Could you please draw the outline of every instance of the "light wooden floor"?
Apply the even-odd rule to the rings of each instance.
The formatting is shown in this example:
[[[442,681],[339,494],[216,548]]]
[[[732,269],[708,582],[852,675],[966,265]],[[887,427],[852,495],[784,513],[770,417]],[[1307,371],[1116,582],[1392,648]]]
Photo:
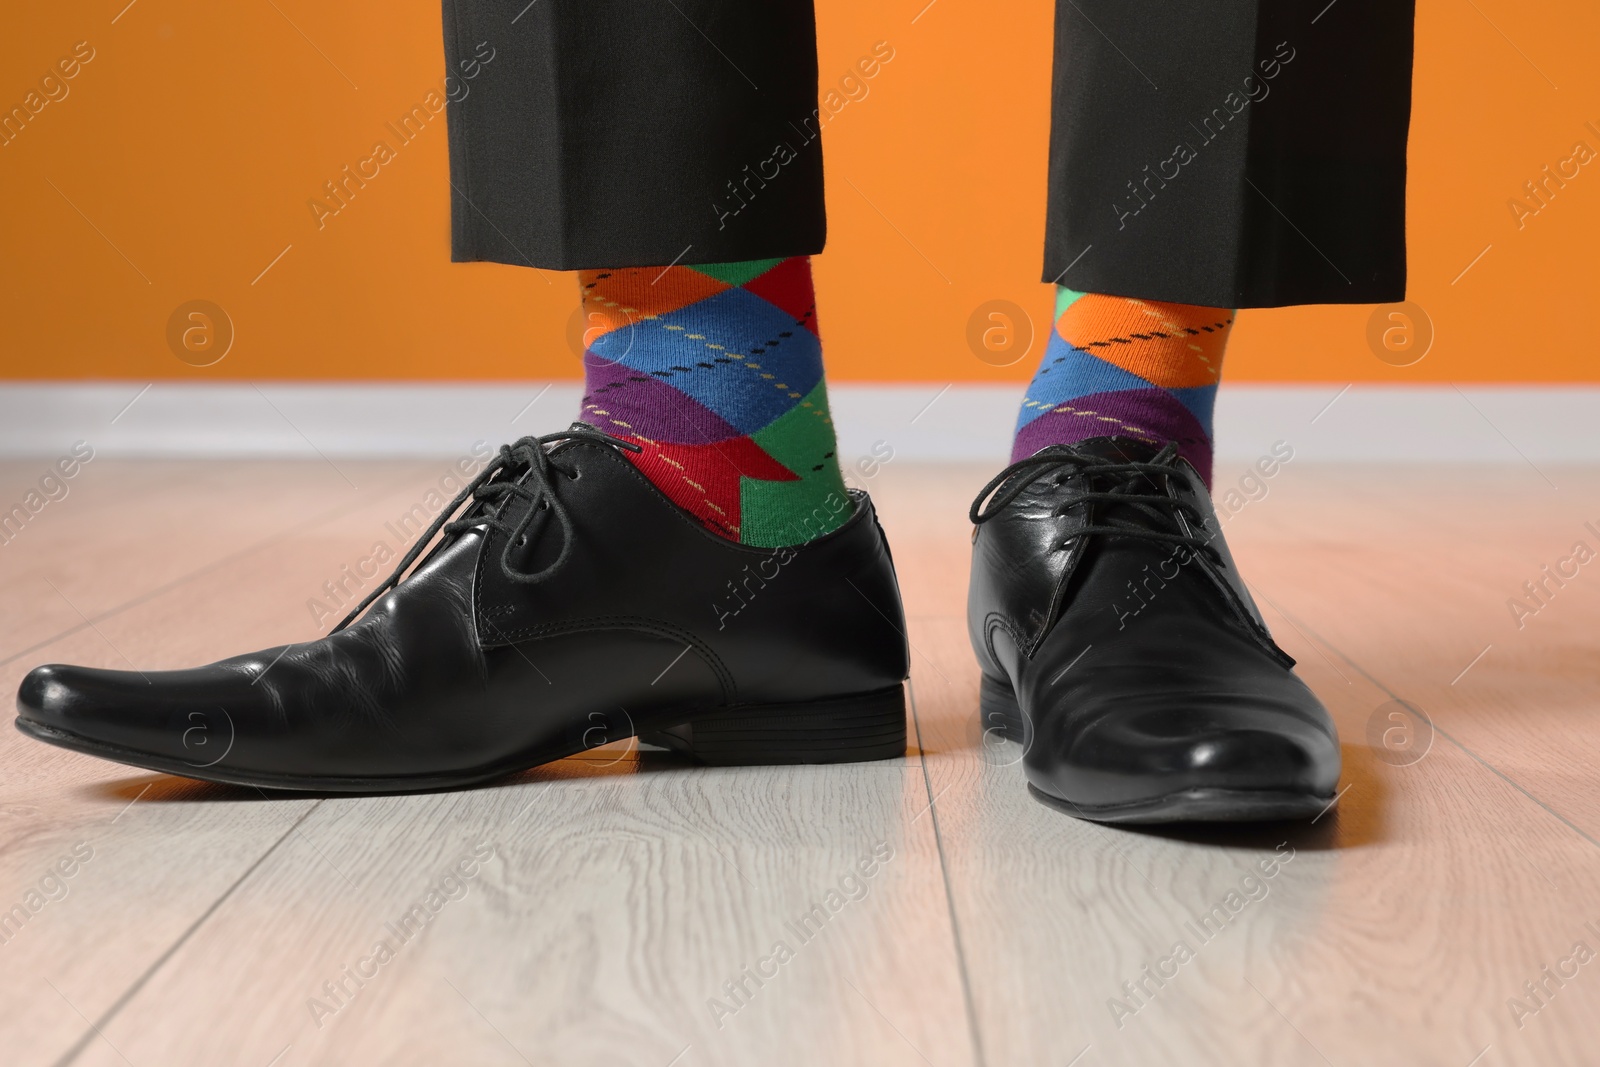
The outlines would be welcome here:
[[[989,471],[899,463],[871,480],[901,569],[913,641],[914,745],[903,761],[831,768],[707,770],[627,748],[601,750],[485,789],[417,797],[304,799],[196,784],[46,748],[6,729],[0,742],[0,907],[40,905],[0,948],[0,1059],[7,1064],[533,1064],[588,1065],[833,1064],[1015,1067],[1124,1064],[1594,1064],[1600,983],[1600,729],[1600,563],[1585,565],[1519,630],[1506,602],[1581,540],[1600,550],[1600,469],[1287,467],[1226,528],[1271,625],[1338,719],[1346,755],[1341,808],[1310,826],[1174,833],[1109,829],[1063,817],[1025,795],[1016,746],[989,743],[976,722],[976,674],[962,626],[969,496]],[[169,668],[319,633],[306,601],[363,554],[446,470],[445,462],[171,463],[99,459],[0,553],[0,684],[10,689],[38,661]],[[473,850],[489,856],[346,1002],[323,994]],[[1425,710],[1436,730],[1427,755],[1407,765],[1368,739],[1401,698]],[[44,464],[0,464],[0,507],[21,499]],[[818,903],[830,918],[806,940],[794,924]],[[861,879],[855,865],[876,849],[885,858]]]

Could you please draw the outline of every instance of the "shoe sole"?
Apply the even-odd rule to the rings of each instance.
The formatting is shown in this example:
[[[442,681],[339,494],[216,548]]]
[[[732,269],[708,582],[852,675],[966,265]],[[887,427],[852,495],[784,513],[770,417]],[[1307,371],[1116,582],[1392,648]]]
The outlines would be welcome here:
[[[1288,791],[1192,787],[1155,797],[1115,804],[1082,805],[1051,794],[1030,783],[1027,789],[1040,803],[1078,818],[1101,823],[1144,824],[1199,822],[1263,822],[1314,819],[1333,808],[1338,794],[1324,796]],[[980,712],[985,728],[1027,747],[1027,722],[1010,686],[985,674],[980,685]]]
[[[588,746],[512,758],[487,767],[445,774],[374,777],[308,776],[237,770],[218,764],[200,769],[182,760],[109,744],[20,717],[14,721],[19,732],[44,743],[132,766],[197,780],[275,790],[371,794],[413,793],[462,788],[497,779],[632,736],[661,745],[711,766],[822,764],[874,761],[902,757],[906,750],[905,698],[903,684],[879,691],[794,704],[754,705],[694,714],[664,729],[601,737]]]
[[[1047,806],[1087,821],[1122,824],[1219,823],[1293,821],[1312,819],[1333,808],[1336,796],[1322,798],[1312,795],[1278,791],[1193,788],[1124,804],[1083,806],[1047,793],[1030,783],[1027,788],[1035,798]]]

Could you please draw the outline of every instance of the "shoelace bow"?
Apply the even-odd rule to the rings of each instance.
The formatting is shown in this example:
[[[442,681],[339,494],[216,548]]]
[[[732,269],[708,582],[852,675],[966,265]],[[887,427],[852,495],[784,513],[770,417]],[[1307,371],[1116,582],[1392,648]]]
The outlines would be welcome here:
[[[1072,493],[1054,512],[1064,516],[1071,507],[1093,501],[1132,507],[1154,522],[1155,528],[1131,522],[1114,522],[1111,516],[1073,531],[1071,535],[1104,534],[1138,538],[1215,552],[1210,544],[1216,533],[1203,537],[1182,532],[1175,519],[1180,514],[1189,519],[1195,528],[1205,530],[1205,520],[1198,510],[1181,499],[1159,492],[1138,492],[1145,486],[1157,488],[1160,478],[1178,474],[1172,463],[1177,454],[1177,444],[1169,443],[1148,461],[1119,461],[1075,451],[1064,445],[1052,445],[1007,467],[987,483],[970,506],[969,519],[977,526],[989,521],[1032,484],[1052,470],[1060,471],[1053,483],[1059,487],[1076,474],[1086,474],[1087,491]]]
[[[388,577],[330,632],[338,632],[354,622],[369,606],[399,584],[407,572],[441,532],[450,537],[482,525],[505,534],[505,543],[499,562],[503,575],[516,584],[537,584],[550,576],[566,562],[574,536],[570,514],[553,487],[553,477],[578,478],[578,473],[552,461],[545,446],[576,440],[604,443],[638,453],[642,447],[591,428],[575,427],[538,437],[529,436],[501,446],[496,456],[438,515]],[[537,535],[552,515],[562,532],[562,545],[556,560],[535,571],[521,571],[512,561],[511,552]],[[523,517],[514,525],[501,519],[509,505],[518,499],[529,504]],[[451,519],[470,499],[474,505],[460,519]]]

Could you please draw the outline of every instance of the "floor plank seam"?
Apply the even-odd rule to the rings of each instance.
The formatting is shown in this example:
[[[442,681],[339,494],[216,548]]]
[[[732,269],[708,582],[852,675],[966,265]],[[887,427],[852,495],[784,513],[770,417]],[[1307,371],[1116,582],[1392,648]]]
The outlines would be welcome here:
[[[109,1023],[148,983],[154,976],[220,908],[233,894],[299,827],[313,813],[324,803],[326,798],[319,798],[220,895],[99,1017],[71,1048],[54,1062],[53,1067],[67,1067],[77,1060]]]
[[[1465,754],[1515,789],[1587,842],[1600,850],[1600,842],[1537,796],[1515,779],[1485,759],[1456,738],[1430,717],[1429,721],[1433,731],[1443,737]],[[1305,627],[1306,633],[1326,646],[1371,683],[1395,701],[1404,699],[1389,686],[1357,663],[1341,649],[1308,625],[1298,621],[1279,608],[1281,614],[1296,625]]]
[[[919,752],[923,753],[922,768],[930,818],[951,927],[953,942],[975,1060],[976,1067],[986,1067],[986,1063],[966,956],[955,906],[948,863],[940,828],[935,795],[932,788],[930,772],[926,760],[917,701],[916,686],[907,679],[912,716]]]

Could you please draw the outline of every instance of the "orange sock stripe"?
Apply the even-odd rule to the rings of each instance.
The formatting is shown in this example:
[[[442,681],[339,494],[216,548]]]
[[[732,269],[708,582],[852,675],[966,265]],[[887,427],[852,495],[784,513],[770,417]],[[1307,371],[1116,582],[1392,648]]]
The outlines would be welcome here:
[[[1233,321],[1233,312],[1223,309],[1096,294],[1086,294],[1067,307],[1056,324],[1056,331],[1067,343],[1164,388],[1183,388],[1214,385],[1220,380],[1224,351]]]

